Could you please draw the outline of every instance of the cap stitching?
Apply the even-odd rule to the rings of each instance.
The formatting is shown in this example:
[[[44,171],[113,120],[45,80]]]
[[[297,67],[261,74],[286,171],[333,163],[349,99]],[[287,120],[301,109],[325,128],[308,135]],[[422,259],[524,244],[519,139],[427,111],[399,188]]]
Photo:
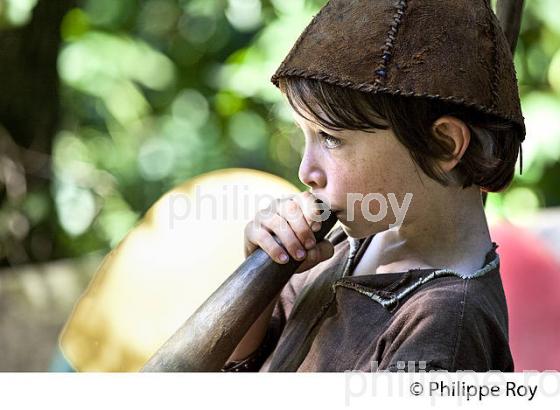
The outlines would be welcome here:
[[[326,82],[330,84],[353,89],[360,91],[377,93],[382,92],[395,95],[421,97],[451,102],[474,108],[484,113],[497,116],[513,123],[519,127],[519,132],[520,140],[524,141],[526,132],[524,124],[520,122],[512,116],[501,112],[493,108],[489,108],[486,106],[466,100],[465,97],[451,96],[442,96],[439,94],[421,93],[399,89],[391,89],[387,87],[380,87],[375,84],[369,84],[365,83],[357,84],[351,81],[337,79],[327,74],[311,73],[307,69],[294,68],[278,72],[274,84],[278,87],[277,78],[282,77],[295,76],[310,79],[314,79]]]
[[[494,13],[488,1],[484,0],[483,2],[486,9],[488,13],[489,25],[491,30],[492,46],[492,61],[493,69],[491,82],[491,86],[492,104],[491,108],[493,109],[497,108],[499,95],[497,90],[500,77],[498,67],[497,44],[496,45],[497,37],[496,26],[493,21]]]
[[[376,77],[374,81],[376,85],[381,85],[387,79],[388,64],[391,58],[395,40],[401,21],[406,9],[407,4],[407,0],[399,0],[396,7],[396,10],[393,16],[393,20],[390,26],[384,46],[382,48],[383,55],[382,53],[381,61],[375,71]]]

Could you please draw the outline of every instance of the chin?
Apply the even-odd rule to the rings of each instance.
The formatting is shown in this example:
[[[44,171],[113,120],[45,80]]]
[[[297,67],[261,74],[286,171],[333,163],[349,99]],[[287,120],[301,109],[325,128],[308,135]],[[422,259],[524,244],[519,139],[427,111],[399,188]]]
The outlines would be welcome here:
[[[363,239],[375,234],[385,231],[389,229],[389,222],[385,220],[376,222],[369,221],[362,219],[351,221],[346,220],[344,217],[338,217],[342,228],[349,238],[350,237],[356,239]]]
[[[370,236],[376,232],[366,228],[367,227],[359,227],[353,226],[343,221],[341,221],[342,228],[348,237],[355,239],[361,239],[366,238]]]

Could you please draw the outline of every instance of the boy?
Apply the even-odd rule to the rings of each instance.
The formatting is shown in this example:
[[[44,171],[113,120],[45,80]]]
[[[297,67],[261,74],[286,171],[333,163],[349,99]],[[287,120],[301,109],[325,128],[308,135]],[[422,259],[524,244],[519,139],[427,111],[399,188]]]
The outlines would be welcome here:
[[[507,335],[507,308],[500,277],[497,245],[490,238],[480,191],[503,191],[512,180],[517,156],[525,135],[511,53],[487,0],[368,0],[330,0],[306,28],[272,79],[294,108],[294,118],[305,137],[305,149],[298,175],[311,191],[274,203],[273,212],[260,212],[245,230],[245,255],[260,247],[279,263],[285,263],[290,256],[303,262],[297,272],[251,327],[222,370],[229,371],[258,370],[262,371],[429,370],[514,370]],[[315,197],[327,202],[342,224],[320,243],[315,245],[312,231],[317,230]],[[394,213],[387,212],[382,198],[387,198]],[[404,219],[395,212],[405,210]]]

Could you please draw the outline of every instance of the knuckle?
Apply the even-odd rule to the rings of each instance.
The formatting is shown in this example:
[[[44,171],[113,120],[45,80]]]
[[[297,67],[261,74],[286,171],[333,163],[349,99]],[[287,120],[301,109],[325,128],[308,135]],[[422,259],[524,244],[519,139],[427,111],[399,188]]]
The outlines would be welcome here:
[[[285,202],[284,208],[283,211],[290,215],[294,215],[298,212],[299,208],[299,205],[293,200],[289,200]]]
[[[289,225],[287,221],[282,217],[280,215],[276,214],[273,221],[274,226],[280,230],[282,232],[286,231],[289,227]]]
[[[300,209],[298,204],[291,200],[286,202],[282,205],[282,208],[279,213],[280,214],[287,220],[291,222],[296,221],[300,212]]]
[[[270,220],[275,214],[276,213],[272,210],[267,208],[267,209],[259,211],[257,219],[260,222],[262,222]]]
[[[255,220],[251,220],[253,221],[248,222],[245,227],[244,230],[245,234],[248,235],[252,233],[258,226],[258,222]]]
[[[311,215],[316,212],[317,208],[317,207],[314,201],[310,200],[308,200],[303,203],[303,210],[306,216]]]
[[[272,201],[268,207],[266,208],[265,209],[266,213],[271,214],[272,214],[276,213],[281,205],[281,201],[277,199],[273,201]]]
[[[259,245],[265,244],[267,240],[269,235],[271,235],[264,229],[260,229],[256,231],[255,235],[255,239]]]
[[[259,214],[264,217],[269,217],[277,212],[279,204],[279,200],[272,200],[269,205],[259,210]]]
[[[301,195],[298,195],[292,198],[292,203],[301,209],[306,202],[307,202],[305,198]]]

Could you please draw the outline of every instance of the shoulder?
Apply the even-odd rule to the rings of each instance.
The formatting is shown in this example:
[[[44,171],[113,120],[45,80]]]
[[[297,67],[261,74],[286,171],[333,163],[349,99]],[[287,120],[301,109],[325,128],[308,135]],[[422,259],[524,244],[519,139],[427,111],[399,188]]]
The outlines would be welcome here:
[[[403,300],[401,306],[396,310],[384,336],[391,346],[392,366],[398,361],[413,361],[427,363],[430,367],[452,370],[471,370],[486,371],[491,369],[504,370],[512,366],[507,337],[507,310],[498,268],[481,277],[465,279],[455,276],[449,276],[434,279],[422,286],[408,298]]]
[[[401,313],[412,314],[416,317],[428,319],[434,326],[450,331],[452,326],[459,328],[487,325],[497,326],[507,332],[507,307],[499,270],[495,269],[480,277],[466,279],[456,276],[447,276],[434,279],[422,286],[403,303]]]

